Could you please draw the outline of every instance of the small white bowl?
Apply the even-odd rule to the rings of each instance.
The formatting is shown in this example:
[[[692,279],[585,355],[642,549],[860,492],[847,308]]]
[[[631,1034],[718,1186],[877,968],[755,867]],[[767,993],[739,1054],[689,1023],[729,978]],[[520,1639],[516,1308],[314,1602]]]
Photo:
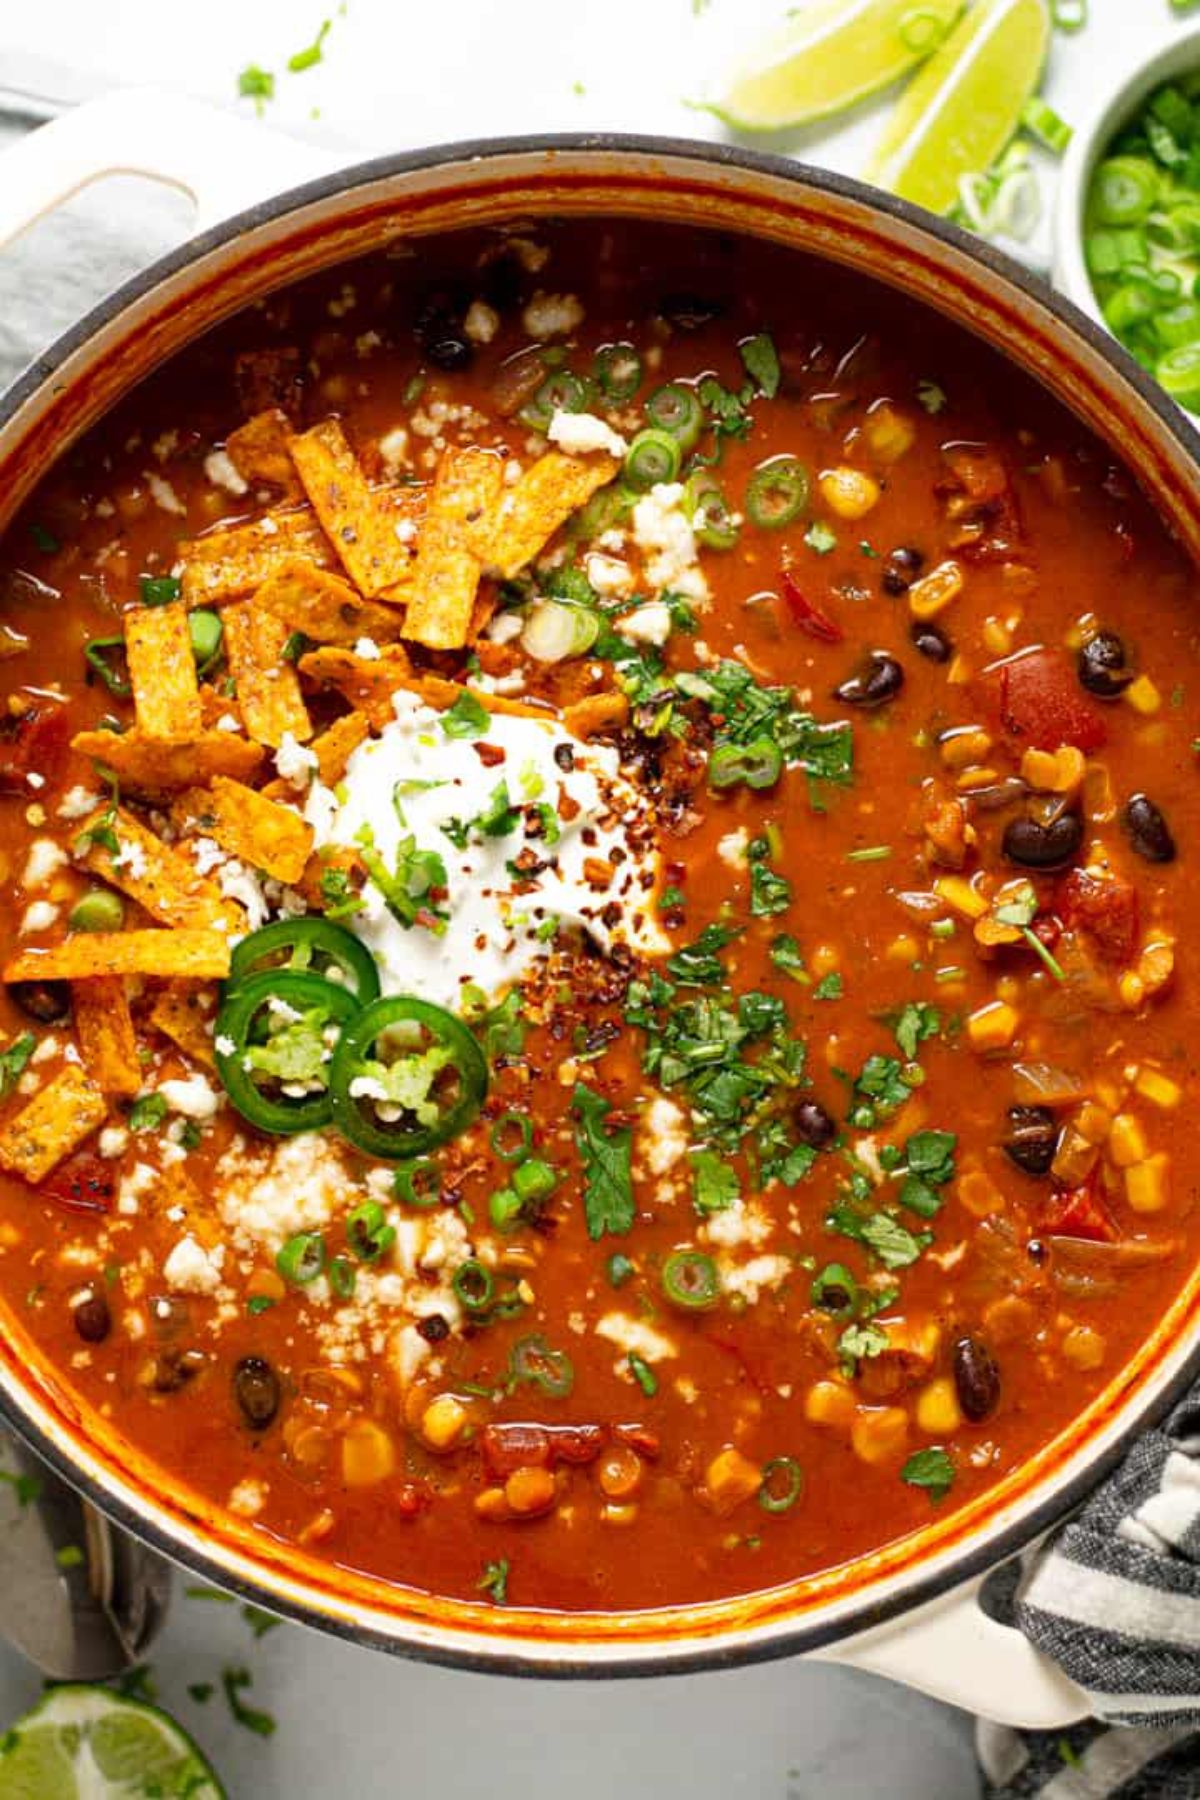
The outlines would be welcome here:
[[[1076,128],[1060,171],[1054,212],[1054,283],[1080,308],[1107,330],[1098,304],[1084,255],[1084,215],[1092,173],[1114,138],[1155,88],[1181,74],[1200,71],[1200,25],[1180,34],[1174,34],[1146,61],[1138,65],[1118,86],[1099,99],[1083,122]]]

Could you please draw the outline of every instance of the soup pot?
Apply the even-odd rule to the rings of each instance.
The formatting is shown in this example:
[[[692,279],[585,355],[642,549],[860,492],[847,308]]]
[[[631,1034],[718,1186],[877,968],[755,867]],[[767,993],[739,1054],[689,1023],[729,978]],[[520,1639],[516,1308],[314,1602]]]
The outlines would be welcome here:
[[[685,141],[581,135],[456,144],[328,172],[316,152],[172,96],[123,94],[42,129],[6,155],[0,194],[0,242],[78,187],[108,172],[136,171],[192,192],[200,205],[201,233],[117,292],[36,362],[0,404],[0,525],[54,460],[142,376],[219,319],[295,279],[372,248],[453,228],[547,215],[670,220],[769,240],[852,267],[914,298],[971,332],[1042,382],[1125,462],[1190,553],[1200,556],[1200,441],[1186,419],[1092,321],[997,251],[914,208],[853,181],[776,157]],[[987,1618],[975,1602],[984,1573],[1034,1541],[1085,1496],[1195,1375],[1200,1357],[1200,1269],[1136,1353],[1078,1420],[982,1498],[857,1562],[760,1594],[669,1610],[572,1616],[440,1600],[328,1565],[209,1505],[123,1440],[115,1423],[84,1407],[13,1315],[0,1315],[0,1410],[16,1430],[109,1517],[197,1573],[279,1613],[361,1643],[462,1667],[555,1676],[663,1674],[806,1652],[873,1670],[1003,1721],[1049,1728],[1083,1715],[1085,1697],[1019,1635]]]

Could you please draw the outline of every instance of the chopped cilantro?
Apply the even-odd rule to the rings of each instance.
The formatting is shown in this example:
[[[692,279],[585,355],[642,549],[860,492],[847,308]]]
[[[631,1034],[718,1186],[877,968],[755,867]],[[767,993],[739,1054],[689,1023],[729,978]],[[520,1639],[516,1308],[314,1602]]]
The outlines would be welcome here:
[[[240,97],[253,99],[260,116],[265,102],[273,100],[275,93],[275,77],[273,73],[252,64],[245,67],[238,76],[238,93]]]
[[[667,886],[658,897],[657,906],[659,911],[666,911],[681,908],[686,905],[686,896],[682,890],[674,886]]]
[[[465,984],[461,996],[461,1009],[464,1017],[479,1038],[488,1060],[493,1063],[501,1058],[519,1056],[524,1046],[525,1025],[523,1020],[520,989],[514,987],[495,1007],[490,1007],[485,992],[473,984]]]
[[[739,440],[748,436],[752,428],[752,421],[746,410],[746,403],[752,396],[752,389],[747,388],[738,394],[727,389],[713,377],[709,376],[702,380],[697,391],[701,403],[708,411],[718,442],[716,455],[708,460],[719,460],[722,438],[729,437]]]
[[[43,1492],[43,1481],[36,1475],[0,1470],[0,1482],[11,1487],[20,1506],[24,1508],[36,1501]]]
[[[760,1170],[761,1178],[764,1185],[776,1179],[788,1187],[793,1187],[810,1172],[817,1159],[817,1153],[811,1146],[800,1144],[788,1148],[784,1148],[782,1152],[764,1157]]]
[[[449,884],[444,861],[437,851],[419,849],[412,834],[402,838],[397,847],[394,869],[390,871],[374,846],[373,834],[367,826],[359,834],[359,854],[370,881],[383,894],[389,913],[406,929],[421,924],[439,935],[445,931],[446,910],[435,903],[435,892],[444,892]]]
[[[36,1047],[36,1038],[32,1032],[24,1032],[17,1036],[0,1055],[0,1099],[7,1098],[13,1091],[20,1076],[27,1065]]]
[[[908,1061],[915,1060],[920,1043],[938,1035],[941,1028],[941,1018],[937,1009],[928,1003],[920,1002],[908,1002],[900,1011],[889,1019],[897,1044]]]
[[[854,1104],[849,1116],[850,1124],[862,1129],[871,1129],[879,1119],[888,1117],[908,1100],[910,1092],[910,1083],[905,1077],[902,1065],[894,1058],[874,1054],[868,1058],[854,1084]]]
[[[666,966],[668,974],[682,986],[704,987],[721,985],[725,979],[725,970],[717,953],[740,936],[738,931],[711,922],[692,944],[684,946],[669,958]]]
[[[820,1001],[835,1000],[843,997],[844,989],[843,977],[839,971],[832,971],[823,977],[813,990],[813,998]]]
[[[856,1322],[847,1326],[840,1335],[837,1347],[843,1372],[851,1376],[859,1360],[874,1358],[886,1350],[890,1344],[887,1334],[878,1324]]]
[[[440,715],[441,728],[447,739],[476,739],[485,733],[491,725],[491,716],[477,698],[468,689],[463,689],[457,700]]]
[[[195,1704],[205,1704],[212,1696],[215,1691],[214,1685],[210,1682],[198,1682],[188,1684],[186,1691]]]
[[[770,846],[765,836],[751,840],[747,853],[749,861],[751,885],[750,914],[754,917],[773,917],[787,910],[792,900],[792,886],[789,880],[772,869],[767,860]]]
[[[826,555],[836,548],[838,541],[836,534],[824,521],[814,520],[804,535],[804,542],[817,554]]]
[[[182,590],[180,580],[171,576],[156,577],[141,575],[139,582],[140,598],[143,604],[150,607],[157,607],[172,603],[179,598]]]
[[[797,979],[804,978],[806,973],[803,956],[797,939],[789,934],[779,934],[772,939],[769,949],[770,960],[775,967]]]
[[[956,1135],[948,1132],[925,1129],[914,1134],[908,1139],[905,1149],[906,1178],[901,1188],[900,1203],[924,1218],[933,1218],[940,1209],[941,1199],[936,1190],[953,1178]]]
[[[705,1149],[691,1153],[694,1207],[697,1213],[703,1216],[728,1209],[740,1198],[740,1187],[736,1173],[717,1151]]]
[[[925,1489],[933,1501],[940,1501],[952,1486],[955,1476],[954,1466],[947,1452],[938,1446],[915,1452],[905,1463],[901,1471],[901,1479],[908,1484]]]
[[[254,1295],[247,1302],[247,1312],[252,1316],[258,1316],[271,1308],[275,1303],[274,1299],[267,1295]]]
[[[879,1211],[865,1215],[844,1199],[836,1203],[826,1217],[826,1226],[838,1234],[860,1243],[872,1251],[886,1268],[893,1270],[912,1265],[932,1240],[930,1233],[914,1234],[890,1214]]]
[[[605,1265],[607,1278],[612,1286],[619,1289],[636,1273],[635,1265],[624,1253],[616,1252],[609,1256]]]
[[[917,385],[917,399],[922,408],[931,416],[935,416],[943,411],[948,403],[946,394],[935,381],[923,378]]]
[[[761,394],[768,399],[773,398],[778,392],[781,380],[781,367],[773,340],[768,333],[760,333],[739,344],[739,351],[745,368]]]
[[[320,879],[320,892],[326,918],[333,920],[346,918],[362,910],[365,903],[354,890],[349,874],[343,869],[331,865],[323,870]]]
[[[486,1594],[497,1605],[507,1604],[510,1567],[509,1559],[503,1558],[486,1564],[481,1578],[477,1584],[477,1590]]]
[[[644,1395],[648,1398],[652,1398],[658,1393],[658,1380],[653,1370],[645,1360],[634,1352],[629,1352],[628,1363],[630,1371]]]
[[[247,1705],[242,1698],[242,1692],[252,1686],[252,1678],[245,1668],[230,1668],[222,1671],[221,1679],[223,1689],[232,1715],[236,1722],[261,1737],[270,1737],[276,1731],[276,1721],[270,1713]]]
[[[583,1162],[585,1212],[589,1236],[594,1240],[608,1233],[623,1235],[631,1229],[635,1214],[631,1168],[632,1132],[628,1127],[609,1131],[604,1124],[612,1106],[581,1082],[575,1088],[570,1106],[578,1121],[577,1142]]]
[[[259,1640],[284,1622],[280,1617],[253,1604],[247,1603],[240,1607],[240,1617],[250,1629],[255,1639]]]
[[[326,19],[322,23],[313,42],[290,57],[287,66],[290,72],[296,73],[303,72],[322,61],[323,45],[332,25],[332,20]]]
[[[156,1092],[142,1096],[135,1101],[128,1116],[129,1127],[134,1133],[156,1130],[164,1121],[168,1112],[168,1103],[162,1095]]]

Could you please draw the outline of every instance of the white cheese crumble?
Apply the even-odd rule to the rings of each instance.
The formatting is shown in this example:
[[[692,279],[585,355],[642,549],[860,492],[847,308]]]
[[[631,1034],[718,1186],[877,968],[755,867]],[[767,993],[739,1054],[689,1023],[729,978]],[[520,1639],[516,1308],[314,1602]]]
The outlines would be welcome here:
[[[682,509],[685,488],[679,483],[663,483],[655,486],[635,504],[632,516],[633,539],[643,556],[647,581],[658,591],[669,590],[699,603],[709,597],[708,584],[698,564],[696,539],[690,522]]]
[[[68,790],[57,808],[57,815],[66,820],[74,820],[84,817],[94,809],[99,802],[100,794],[80,784]]]
[[[184,516],[187,510],[170,482],[157,473],[147,471],[145,477],[149,491],[154,502],[160,509],[170,514]]]
[[[475,344],[484,345],[491,343],[496,336],[500,326],[500,316],[492,306],[480,299],[475,299],[469,307],[464,319],[464,330],[468,339]]]
[[[214,1293],[221,1283],[221,1273],[225,1255],[224,1245],[219,1245],[209,1251],[189,1233],[179,1240],[170,1252],[163,1265],[163,1276],[172,1291],[205,1295]]]
[[[665,1095],[656,1095],[642,1116],[642,1142],[640,1146],[649,1172],[655,1175],[664,1175],[679,1165],[686,1154],[690,1139],[687,1114]]]
[[[217,449],[206,455],[203,466],[206,477],[211,484],[239,497],[247,492],[249,485],[225,449]]]
[[[186,1078],[170,1079],[160,1083],[157,1090],[171,1109],[187,1118],[200,1121],[212,1118],[221,1107],[221,1094],[198,1072]]]
[[[631,593],[635,585],[634,576],[627,563],[620,559],[594,550],[585,559],[585,570],[590,585],[601,597],[623,597]]]
[[[68,856],[54,840],[47,838],[38,838],[31,845],[21,879],[24,887],[28,890],[43,886],[68,863]]]
[[[52,903],[44,900],[34,902],[28,906],[22,918],[19,929],[22,935],[48,930],[55,922],[59,916],[60,908]]]
[[[219,1213],[238,1245],[250,1251],[265,1250],[272,1256],[297,1232],[319,1230],[354,1199],[355,1189],[339,1155],[326,1139],[314,1133],[305,1133],[274,1146],[250,1151],[238,1140],[215,1166],[215,1196]]]
[[[402,841],[413,839],[416,851],[437,853],[445,867],[447,892],[435,897],[444,930],[400,924],[373,883],[363,890],[364,909],[346,922],[369,948],[379,967],[384,993],[409,992],[453,1008],[466,981],[492,992],[505,988],[549,948],[547,926],[556,920],[580,926],[605,950],[617,939],[648,955],[664,954],[669,946],[654,916],[652,900],[659,859],[646,802],[619,774],[617,753],[609,747],[578,742],[552,720],[494,714],[481,741],[488,746],[489,761],[482,760],[473,741],[446,738],[439,713],[405,691],[394,696],[395,721],[351,755],[338,794],[316,782],[304,807],[318,844],[361,845],[365,831],[386,871],[394,870]],[[502,784],[515,828],[488,834],[470,824],[495,805]],[[527,848],[535,863],[517,891],[508,864]]]
[[[399,425],[390,430],[378,441],[378,450],[386,472],[393,479],[408,462],[409,433],[406,427]]]
[[[614,1344],[627,1354],[635,1354],[647,1362],[654,1363],[675,1357],[678,1353],[677,1345],[672,1339],[644,1321],[620,1312],[612,1312],[603,1316],[595,1326],[596,1334]]]
[[[584,455],[604,450],[615,457],[623,458],[628,450],[628,442],[596,415],[557,410],[552,417],[547,433],[548,438],[567,454]]]
[[[740,868],[746,865],[749,840],[749,831],[743,826],[722,836],[718,841],[717,852],[722,861],[732,868]]]
[[[774,1233],[774,1221],[764,1209],[739,1197],[730,1206],[710,1215],[700,1230],[699,1235],[711,1244],[727,1247],[746,1245],[757,1248],[767,1242]]]
[[[672,618],[670,608],[665,602],[653,601],[616,620],[615,630],[629,641],[662,647],[666,642],[672,629]]]
[[[581,324],[585,316],[584,308],[576,296],[549,294],[539,291],[527,304],[523,313],[524,328],[529,336],[541,340],[569,334]]]
[[[276,769],[279,777],[298,789],[306,788],[319,765],[317,754],[307,746],[300,743],[290,731],[284,731],[274,757]]]

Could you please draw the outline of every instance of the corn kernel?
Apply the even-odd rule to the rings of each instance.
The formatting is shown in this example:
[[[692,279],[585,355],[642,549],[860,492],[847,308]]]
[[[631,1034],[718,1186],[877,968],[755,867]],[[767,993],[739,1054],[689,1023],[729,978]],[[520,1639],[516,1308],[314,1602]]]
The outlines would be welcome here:
[[[958,1180],[955,1191],[960,1202],[974,1217],[983,1218],[1002,1212],[1005,1207],[1005,1196],[985,1171],[974,1170],[964,1173]]]
[[[1129,1010],[1137,1010],[1142,1004],[1145,998],[1145,984],[1139,975],[1133,970],[1128,970],[1121,975],[1118,985],[1118,991],[1122,1004]]]
[[[1108,823],[1115,816],[1117,804],[1113,791],[1110,772],[1104,764],[1088,763],[1085,769],[1083,788],[1084,810],[1090,823]]]
[[[1056,767],[1056,760],[1053,753],[1031,747],[1025,751],[1021,760],[1020,770],[1021,776],[1028,786],[1038,791],[1051,791]]]
[[[1101,1105],[1088,1100],[1080,1109],[1074,1123],[1079,1134],[1089,1145],[1101,1145],[1108,1137],[1113,1125],[1113,1118],[1111,1112]]]
[[[846,466],[842,466],[821,473],[818,484],[821,494],[833,512],[842,519],[852,521],[862,518],[874,508],[881,496],[880,485],[870,476]]]
[[[1062,1341],[1062,1353],[1067,1360],[1081,1370],[1094,1370],[1102,1364],[1106,1353],[1106,1342],[1103,1335],[1090,1326],[1077,1325],[1068,1330]]]
[[[1160,710],[1162,704],[1161,695],[1153,680],[1147,674],[1141,674],[1124,690],[1123,698],[1142,716],[1152,716]]]
[[[915,442],[916,432],[912,422],[886,402],[882,402],[873,407],[863,426],[864,435],[871,450],[878,459],[886,463],[893,463],[905,455]]]
[[[553,1473],[547,1468],[535,1465],[515,1469],[507,1478],[504,1488],[504,1497],[510,1510],[519,1516],[528,1517],[546,1511],[553,1503],[557,1491]]]
[[[932,1436],[943,1436],[954,1432],[962,1425],[962,1417],[953,1380],[948,1377],[940,1377],[927,1384],[917,1396],[916,1414],[917,1424],[922,1431]]]
[[[705,1474],[704,1489],[709,1503],[718,1514],[724,1515],[759,1492],[762,1481],[762,1472],[759,1465],[751,1461],[735,1448],[727,1446],[710,1461]]]
[[[851,1429],[852,1447],[861,1460],[869,1464],[880,1464],[897,1458],[903,1450],[907,1439],[909,1423],[907,1412],[902,1408],[893,1406],[880,1409],[858,1410]]]
[[[629,1526],[636,1522],[639,1510],[636,1503],[622,1503],[618,1504],[608,1503],[601,1508],[600,1515],[601,1521],[612,1526]]]
[[[968,1037],[974,1049],[981,1051],[1005,1048],[1011,1044],[1016,1034],[1019,1022],[1018,1015],[1012,1006],[1003,1001],[992,1001],[979,1008],[967,1018]]]
[[[1173,974],[1175,959],[1173,941],[1160,939],[1151,942],[1144,947],[1139,957],[1136,971],[1148,993],[1153,993],[1165,986]]]
[[[395,1451],[390,1435],[372,1419],[361,1418],[352,1422],[343,1436],[341,1448],[342,1477],[347,1486],[356,1487],[373,1485],[388,1478],[395,1469]]]
[[[1013,636],[1012,631],[1005,621],[995,616],[991,616],[985,620],[982,630],[982,636],[985,647],[993,656],[1005,656],[1012,650]]]
[[[822,943],[814,947],[809,958],[810,971],[818,980],[838,969],[841,961],[840,954],[836,948],[828,944]]]
[[[1117,1167],[1126,1168],[1144,1161],[1149,1150],[1142,1125],[1136,1116],[1130,1113],[1121,1113],[1113,1120],[1108,1142],[1108,1153]]]
[[[852,1391],[843,1383],[830,1380],[821,1380],[810,1386],[805,1399],[805,1417],[810,1423],[844,1430],[849,1427],[855,1415],[856,1405]]]
[[[1153,1213],[1163,1210],[1169,1202],[1169,1187],[1168,1178],[1169,1158],[1165,1152],[1159,1152],[1125,1170],[1126,1199],[1132,1210],[1141,1213]]]
[[[425,1410],[421,1420],[421,1436],[428,1447],[436,1451],[444,1451],[453,1448],[462,1438],[466,1429],[469,1416],[466,1409],[452,1394],[439,1395]]]
[[[968,792],[989,786],[999,779],[999,772],[994,768],[984,765],[965,769],[957,775],[955,784],[958,791]]]
[[[991,750],[993,741],[991,735],[979,726],[950,730],[939,739],[939,752],[942,762],[949,768],[959,770],[981,762]]]
[[[961,876],[942,876],[934,884],[934,890],[942,900],[962,916],[972,920],[982,917],[988,910],[988,899]]]
[[[911,584],[908,593],[909,610],[913,618],[923,621],[934,618],[957,598],[964,586],[964,573],[956,561],[948,560],[938,565],[927,574]]]
[[[1137,1093],[1155,1105],[1168,1110],[1177,1106],[1182,1098],[1182,1090],[1178,1084],[1157,1070],[1144,1068],[1137,1074],[1134,1084]]]
[[[919,954],[919,946],[916,939],[908,934],[900,934],[887,946],[886,955],[889,960],[908,965],[916,960]]]
[[[1088,1179],[1098,1160],[1098,1150],[1073,1126],[1068,1126],[1062,1131],[1051,1166],[1051,1172],[1061,1185],[1071,1188],[1080,1186]]]
[[[508,1519],[510,1515],[504,1489],[499,1487],[492,1487],[479,1492],[474,1501],[474,1509],[477,1516],[491,1522],[502,1522]]]
[[[1009,975],[998,977],[995,986],[996,998],[1014,1007],[1020,995],[1020,985],[1016,977]]]

